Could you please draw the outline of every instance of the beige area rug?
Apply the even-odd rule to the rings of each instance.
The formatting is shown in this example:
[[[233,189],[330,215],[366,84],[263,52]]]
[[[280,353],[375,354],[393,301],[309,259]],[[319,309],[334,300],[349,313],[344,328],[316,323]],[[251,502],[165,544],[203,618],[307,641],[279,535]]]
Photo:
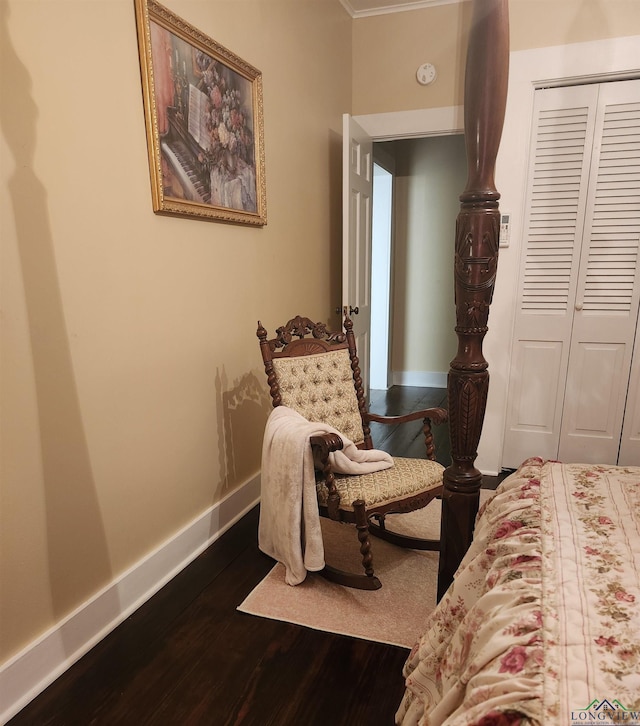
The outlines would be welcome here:
[[[411,648],[422,633],[428,616],[436,604],[438,553],[403,549],[371,536],[374,569],[383,586],[378,591],[365,591],[348,588],[329,582],[317,573],[309,573],[302,584],[292,587],[284,582],[284,566],[276,564],[272,570],[238,607],[241,612],[277,620],[285,621],[319,630]],[[322,518],[326,560],[330,565],[356,572],[362,572],[356,528]],[[441,501],[435,500],[424,509],[404,515],[389,515],[388,528],[427,538],[439,538]],[[494,493],[489,490],[481,490],[481,502]]]

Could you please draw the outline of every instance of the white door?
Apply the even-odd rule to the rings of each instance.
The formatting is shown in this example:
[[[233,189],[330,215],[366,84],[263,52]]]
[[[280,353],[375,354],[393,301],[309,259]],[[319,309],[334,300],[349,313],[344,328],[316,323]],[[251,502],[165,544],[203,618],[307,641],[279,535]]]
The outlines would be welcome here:
[[[353,321],[364,391],[367,396],[369,391],[370,331],[371,311],[371,262],[372,238],[373,156],[373,140],[347,113],[343,117],[343,269],[342,304]]]
[[[585,208],[589,169],[587,149],[591,146],[594,132],[597,86],[539,90],[535,93],[531,160],[528,181],[523,258],[521,262],[518,305],[516,314],[503,460],[503,467],[516,467],[527,457],[535,455],[551,459],[557,459],[577,277],[576,273]]]
[[[625,412],[618,464],[622,466],[640,466],[640,336],[636,331],[636,338],[634,352],[632,358],[632,364],[629,387]]]
[[[526,232],[515,333],[503,466],[516,466],[530,455],[567,461],[613,463],[617,461],[637,316],[639,291],[636,270],[639,237],[638,144],[640,136],[635,99],[640,98],[640,81],[538,90],[534,107],[533,150],[527,197]]]
[[[588,211],[581,248],[565,400],[558,458],[562,460],[596,463],[617,463],[627,394],[640,297],[640,277],[637,273],[640,232],[640,81],[601,84],[599,93],[587,204]]]

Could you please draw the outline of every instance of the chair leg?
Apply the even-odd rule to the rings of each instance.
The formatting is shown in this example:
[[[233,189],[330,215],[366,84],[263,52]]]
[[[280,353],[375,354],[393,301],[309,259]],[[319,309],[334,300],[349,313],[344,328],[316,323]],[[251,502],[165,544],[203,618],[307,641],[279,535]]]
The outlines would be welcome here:
[[[350,588],[366,590],[376,590],[382,587],[380,580],[375,576],[372,563],[373,559],[369,537],[369,524],[366,512],[365,501],[359,500],[354,503],[355,521],[365,574],[357,574],[337,569],[327,564],[318,574],[330,581]]]
[[[340,570],[329,565],[326,565],[318,574],[328,581],[347,587],[354,589],[367,590],[376,590],[381,588],[381,581],[375,576],[369,577],[363,574],[357,574]]]
[[[362,557],[362,564],[367,577],[373,577],[374,573],[373,566],[373,556],[371,553],[371,546],[369,538],[369,521],[366,514],[366,506],[364,500],[356,500],[353,504],[355,516],[357,533],[360,544],[360,550]]]
[[[440,551],[440,539],[428,539],[415,537],[392,531],[386,528],[385,521],[386,514],[374,513],[370,514],[369,525],[369,533],[374,536],[385,540],[397,546],[425,551]]]

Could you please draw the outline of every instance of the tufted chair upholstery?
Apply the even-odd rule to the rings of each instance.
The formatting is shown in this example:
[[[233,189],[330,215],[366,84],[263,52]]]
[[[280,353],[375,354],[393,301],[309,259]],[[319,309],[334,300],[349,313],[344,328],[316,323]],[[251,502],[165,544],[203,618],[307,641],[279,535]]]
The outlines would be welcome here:
[[[273,365],[278,381],[282,404],[294,409],[309,421],[320,421],[330,425],[344,434],[356,444],[361,444],[364,440],[363,427],[354,385],[353,375],[347,348],[318,354],[289,358],[274,359]]]
[[[365,575],[347,574],[326,566],[323,574],[333,580],[349,586],[371,589],[380,588],[380,581],[374,576],[369,531],[394,543],[419,549],[439,549],[439,541],[411,538],[389,531],[385,526],[385,514],[412,511],[425,506],[442,492],[443,466],[435,461],[431,423],[444,423],[447,419],[446,410],[435,408],[397,417],[376,416],[367,412],[351,319],[345,316],[344,331],[332,332],[325,325],[297,316],[276,331],[276,337],[268,341],[266,331],[259,322],[257,332],[274,408],[283,405],[295,410],[307,420],[327,424],[363,449],[373,449],[369,425],[371,421],[394,424],[423,419],[427,457],[423,459],[394,458],[393,468],[358,476],[345,476],[333,473],[329,464],[329,453],[342,448],[341,438],[329,434],[311,437],[310,444],[313,452],[320,514],[356,524]]]

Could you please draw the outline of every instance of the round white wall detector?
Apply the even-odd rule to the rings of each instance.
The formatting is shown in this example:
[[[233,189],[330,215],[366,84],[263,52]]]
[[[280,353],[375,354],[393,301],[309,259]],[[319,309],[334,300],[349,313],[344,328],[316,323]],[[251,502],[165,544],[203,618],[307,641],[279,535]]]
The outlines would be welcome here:
[[[435,80],[437,75],[436,70],[433,64],[429,63],[425,63],[417,69],[416,75],[418,82],[422,85],[427,85],[431,83]]]

